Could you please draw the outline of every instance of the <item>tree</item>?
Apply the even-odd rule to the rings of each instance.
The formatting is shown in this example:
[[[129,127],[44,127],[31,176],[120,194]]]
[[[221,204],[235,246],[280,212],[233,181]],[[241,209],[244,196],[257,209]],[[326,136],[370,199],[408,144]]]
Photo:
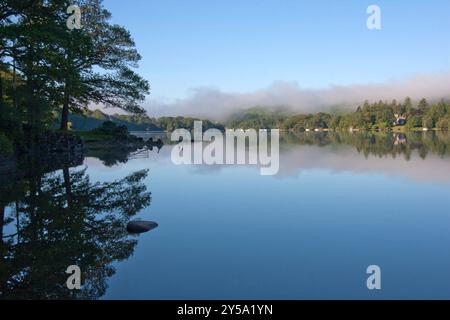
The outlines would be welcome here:
[[[413,107],[412,102],[410,97],[406,97],[403,104],[404,109],[404,113],[410,113],[413,109]]]
[[[74,2],[82,8],[83,29],[79,30],[69,30],[66,26],[67,14],[65,9],[75,1],[63,0],[43,1],[44,0],[8,1],[0,6],[0,32],[2,36],[0,43],[0,68],[9,68],[13,75],[13,85],[12,104],[15,109],[22,108],[26,110],[27,122],[30,128],[39,130],[50,123],[54,111],[61,111],[61,129],[67,130],[68,115],[70,111],[79,111],[85,108],[91,103],[97,103],[109,107],[120,108],[130,113],[142,115],[146,112],[139,105],[149,90],[148,82],[133,71],[140,57],[128,31],[121,27],[110,23],[110,13],[102,7],[102,0],[80,0]],[[17,81],[18,76],[24,81],[21,85]]]
[[[329,122],[329,128],[334,129],[335,129],[339,128],[342,120],[342,117],[339,115],[332,115]]]
[[[424,112],[426,112],[429,107],[429,103],[428,103],[427,99],[424,98],[420,100],[418,106],[419,111]]]
[[[423,124],[422,124],[424,128],[428,128],[430,129],[434,128],[434,123],[433,118],[428,115],[427,115],[423,117]]]
[[[61,113],[61,130],[67,130],[68,114],[70,110],[75,112],[86,107],[90,103],[102,104],[106,107],[112,107],[119,108],[136,115],[143,115],[146,111],[138,105],[149,91],[149,84],[132,70],[141,58],[135,48],[135,44],[129,32],[122,27],[108,23],[111,15],[102,5],[102,0],[83,0],[78,2],[83,11],[82,29],[73,32],[65,48],[66,52],[63,74],[70,74],[64,70],[76,70],[74,77],[64,77],[64,92],[62,96],[63,106]]]
[[[409,129],[420,127],[422,126],[422,117],[418,116],[419,115],[416,115],[409,117],[406,125],[406,127]]]
[[[436,125],[437,128],[443,130],[448,130],[449,128],[450,121],[450,117],[446,116],[448,117],[444,117],[439,120]]]

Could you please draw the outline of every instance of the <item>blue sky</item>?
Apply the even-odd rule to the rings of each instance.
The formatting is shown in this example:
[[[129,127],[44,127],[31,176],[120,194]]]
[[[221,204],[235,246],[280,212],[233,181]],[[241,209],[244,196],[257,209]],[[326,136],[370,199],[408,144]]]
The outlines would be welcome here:
[[[225,92],[249,92],[267,87],[277,81],[296,82],[303,88],[320,89],[335,85],[346,85],[380,83],[421,74],[428,74],[450,71],[450,0],[413,1],[409,0],[368,1],[362,0],[316,0],[312,1],[290,0],[232,0],[222,1],[178,0],[135,0],[129,1],[105,0],[104,5],[113,13],[113,22],[123,25],[130,30],[143,57],[139,72],[152,83],[152,99],[167,101],[188,96],[191,88],[206,87],[217,88]],[[366,28],[366,9],[371,4],[380,5],[382,12],[382,31],[371,31]]]

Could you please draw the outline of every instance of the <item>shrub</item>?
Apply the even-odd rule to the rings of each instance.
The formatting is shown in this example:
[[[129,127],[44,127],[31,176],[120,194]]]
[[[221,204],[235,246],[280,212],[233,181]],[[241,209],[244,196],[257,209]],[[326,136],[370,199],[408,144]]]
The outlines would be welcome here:
[[[411,117],[407,120],[406,126],[408,129],[417,128],[421,127],[423,122],[421,117],[416,115],[415,115]]]
[[[423,118],[423,126],[424,128],[428,128],[430,129],[434,128],[434,122],[432,118],[427,116]]]
[[[0,155],[7,156],[11,156],[14,152],[14,147],[12,141],[5,136],[4,134],[0,133]]]
[[[100,127],[93,130],[92,132],[96,134],[111,136],[120,139],[125,139],[129,136],[129,132],[127,127],[123,125],[116,125],[114,122],[110,121],[106,121]]]
[[[442,118],[437,122],[436,127],[439,129],[444,130],[448,130],[449,126],[449,118]]]

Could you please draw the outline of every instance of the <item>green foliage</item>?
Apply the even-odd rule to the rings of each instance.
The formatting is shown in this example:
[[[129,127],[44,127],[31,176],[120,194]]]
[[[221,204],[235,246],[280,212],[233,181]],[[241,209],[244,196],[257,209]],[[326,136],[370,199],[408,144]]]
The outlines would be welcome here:
[[[418,115],[413,115],[415,116],[411,116],[408,120],[406,126],[409,129],[418,128],[422,126],[422,117]]]
[[[409,130],[422,127],[433,128],[437,127],[444,130],[448,129],[447,121],[450,114],[450,105],[443,101],[436,104],[430,105],[426,99],[422,99],[415,108],[411,99],[407,97],[403,103],[399,103],[395,100],[388,102],[381,101],[374,103],[367,101],[362,105],[357,108],[355,112],[335,114],[320,113],[312,114],[300,114],[294,115],[283,113],[270,112],[255,108],[250,109],[242,113],[233,115],[228,122],[228,126],[235,128],[276,128],[293,131],[300,131],[320,129],[331,130],[347,130],[351,128],[362,130],[373,130],[388,131],[397,125],[398,119],[406,122],[405,128]]]
[[[437,122],[436,127],[441,130],[447,130],[449,129],[450,121],[450,116],[448,116],[443,118],[442,118]]]
[[[232,115],[228,121],[228,125],[233,128],[248,129],[248,128],[259,129],[267,129],[281,126],[285,118],[291,114],[283,110],[276,110],[272,111],[257,107],[248,109],[242,112],[236,113]]]
[[[75,130],[92,130],[108,120],[132,130],[173,130],[179,128],[193,129],[194,117],[164,117],[157,120],[147,117],[144,110],[140,105],[150,90],[148,82],[135,72],[141,57],[128,30],[111,22],[111,14],[103,5],[103,0],[73,0],[34,1],[3,0],[0,10],[0,104],[0,126],[16,140],[23,135],[21,131],[23,126],[29,131],[45,130],[54,125],[56,117],[62,130],[67,130],[69,121]],[[261,129],[278,128],[297,131],[318,129],[347,130],[351,128],[363,130],[390,130],[398,119],[407,119],[407,129],[418,128],[420,120],[423,126],[430,128],[446,128],[449,111],[449,105],[443,101],[432,105],[424,98],[416,105],[408,96],[403,102],[393,101],[364,102],[355,112],[337,114],[321,113],[297,115],[282,109],[251,108],[233,115],[226,123],[228,127]],[[67,7],[76,3],[82,10],[82,30],[70,30],[66,27]],[[93,103],[122,109],[131,115],[106,116],[102,112],[86,110],[86,106]],[[204,120],[204,129],[215,128],[223,130],[225,125]]]
[[[12,141],[7,138],[4,134],[0,133],[0,155],[5,156],[11,156],[14,152],[14,147]]]
[[[195,121],[202,121],[203,129],[206,130],[211,128],[215,128],[224,132],[225,128],[224,125],[220,123],[207,120],[202,120],[190,117],[162,117],[157,119],[146,116],[124,115],[115,114],[113,115],[107,115],[99,110],[87,110],[80,114],[70,114],[69,119],[71,124],[71,128],[76,131],[88,131],[93,130],[101,126],[106,121],[111,121],[117,125],[124,126],[130,131],[172,131],[176,129],[183,128],[190,130],[193,130]],[[56,121],[54,126],[57,126]],[[56,120],[59,117],[55,117]]]
[[[93,130],[92,131],[93,134],[97,134],[102,136],[111,137],[120,140],[125,140],[128,138],[129,134],[127,127],[122,125],[118,125],[110,121],[105,121],[100,127]]]
[[[422,126],[425,128],[434,128],[434,123],[435,125],[433,118],[428,115],[426,115],[425,117],[424,115],[422,122]]]
[[[422,98],[424,99],[421,99],[418,105],[418,109],[422,112],[424,112],[429,108],[429,104],[427,100],[428,99]]]
[[[111,14],[103,7],[102,0],[82,0],[22,1],[4,0],[0,8],[0,97],[0,103],[14,112],[1,113],[8,123],[14,122],[21,128],[23,123],[33,132],[46,129],[53,125],[55,114],[61,119],[60,129],[67,130],[69,112],[79,113],[91,103],[97,103],[109,107],[119,108],[133,114],[144,115],[145,111],[139,104],[149,92],[149,84],[134,71],[141,58],[128,31],[121,26],[111,23]],[[81,22],[84,27],[79,30],[69,30],[66,25],[68,6],[77,4],[83,12]]]
[[[150,130],[155,131],[162,130],[156,125],[154,120],[146,116],[118,115],[120,114],[108,115],[99,110],[86,110],[79,114],[69,114],[69,121],[71,125],[71,129],[78,131],[87,131],[92,130],[102,125],[103,122],[107,121],[111,121],[119,125],[123,125],[127,127],[129,131],[141,131]],[[55,127],[59,124],[55,122]],[[59,116],[55,118],[55,119],[59,119]]]
[[[410,113],[413,109],[412,101],[410,97],[406,97],[403,104],[403,108],[401,114],[406,113]]]

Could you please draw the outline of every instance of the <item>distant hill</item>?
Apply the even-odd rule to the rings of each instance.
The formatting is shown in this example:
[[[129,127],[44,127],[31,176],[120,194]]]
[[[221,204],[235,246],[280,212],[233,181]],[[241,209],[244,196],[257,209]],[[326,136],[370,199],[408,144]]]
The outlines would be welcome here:
[[[89,131],[99,127],[106,121],[111,121],[118,125],[123,125],[127,127],[129,131],[172,131],[179,128],[184,128],[190,130],[192,130],[194,126],[194,121],[199,120],[199,119],[188,117],[171,117],[151,118],[146,116],[142,117],[138,117],[127,115],[122,115],[116,114],[112,115],[108,115],[97,109],[84,111],[83,114],[69,114],[69,120],[72,130],[81,131]],[[224,126],[219,123],[207,120],[203,120],[203,129],[216,128],[220,130],[224,130]],[[59,116],[56,117],[58,120]]]
[[[116,114],[112,115],[108,115],[97,109],[93,111],[89,110],[86,111],[82,114],[69,114],[69,121],[71,124],[72,130],[83,131],[88,131],[99,127],[106,121],[111,121],[119,125],[125,125],[129,131],[141,131],[150,130],[152,131],[165,130],[156,124],[155,125],[155,120],[148,117],[143,117],[139,118],[127,115],[122,115]]]

